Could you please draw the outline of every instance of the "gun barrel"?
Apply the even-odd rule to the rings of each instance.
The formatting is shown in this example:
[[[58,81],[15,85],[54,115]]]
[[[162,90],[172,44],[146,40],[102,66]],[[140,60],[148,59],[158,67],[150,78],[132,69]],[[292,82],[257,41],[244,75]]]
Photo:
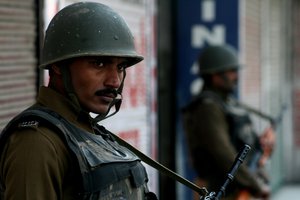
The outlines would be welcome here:
[[[270,115],[267,114],[262,112],[261,111],[250,106],[239,101],[232,97],[228,99],[230,100],[229,101],[234,104],[241,107],[254,114],[264,119],[269,121],[272,125],[272,126],[275,125],[276,121],[276,119]]]
[[[235,160],[235,161],[232,166],[230,171],[227,175],[227,178],[224,183],[221,187],[215,198],[217,200],[219,200],[225,193],[225,189],[226,191],[227,186],[233,179],[236,172],[241,164],[242,164],[251,148],[249,145],[245,144],[243,148],[239,153]]]
[[[271,116],[262,112],[247,105],[240,102],[237,102],[237,104],[243,107],[250,112],[251,112],[265,119],[270,121],[270,123],[274,123],[275,119]]]

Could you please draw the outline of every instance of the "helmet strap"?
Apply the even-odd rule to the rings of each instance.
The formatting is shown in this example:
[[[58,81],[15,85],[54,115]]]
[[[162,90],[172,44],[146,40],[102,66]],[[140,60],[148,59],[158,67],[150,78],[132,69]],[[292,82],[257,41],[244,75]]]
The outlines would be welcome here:
[[[63,77],[63,81],[66,93],[67,93],[67,95],[73,104],[76,110],[79,112],[82,110],[77,97],[74,91],[74,89],[72,85],[72,82],[69,67],[68,65],[61,67],[61,72]]]
[[[125,78],[126,74],[126,72],[124,69],[124,74],[123,79],[120,86],[117,91],[118,95],[110,104],[108,109],[106,113],[100,114],[99,114],[94,118],[92,119],[93,123],[97,123],[103,120],[116,114],[119,110],[121,106],[122,100],[122,93],[124,85]],[[115,111],[109,114],[110,111],[113,106],[115,107]]]
[[[124,69],[124,75],[120,86],[117,91],[118,95],[110,104],[108,109],[106,113],[100,114],[99,114],[94,118],[92,120],[93,123],[97,123],[100,121],[112,116],[118,112],[120,108],[122,101],[122,93],[124,85],[125,75],[126,77],[126,72]],[[81,112],[82,110],[81,106],[75,93],[74,90],[72,83],[70,72],[68,65],[64,65],[66,66],[61,67],[61,73],[62,73],[65,90],[69,98],[73,104],[75,108],[78,112]],[[113,106],[115,107],[115,111],[109,114],[110,111]]]

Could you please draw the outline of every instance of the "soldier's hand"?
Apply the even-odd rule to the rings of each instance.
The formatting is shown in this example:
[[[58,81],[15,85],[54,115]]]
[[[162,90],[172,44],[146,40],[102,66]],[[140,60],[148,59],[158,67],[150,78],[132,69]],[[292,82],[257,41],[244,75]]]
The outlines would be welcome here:
[[[264,200],[266,200],[270,199],[271,193],[271,191],[269,187],[266,187],[266,189],[265,187],[260,195],[260,198]]]
[[[276,140],[276,136],[274,131],[272,127],[270,127],[266,129],[261,136],[260,139],[261,146],[263,150],[263,154],[259,162],[260,165],[263,166],[264,166],[266,162],[272,154],[273,151],[275,146]]]
[[[261,187],[261,191],[258,193],[254,195],[253,194],[254,198],[257,198],[261,200],[269,200],[271,195],[271,191],[269,186],[265,185]]]

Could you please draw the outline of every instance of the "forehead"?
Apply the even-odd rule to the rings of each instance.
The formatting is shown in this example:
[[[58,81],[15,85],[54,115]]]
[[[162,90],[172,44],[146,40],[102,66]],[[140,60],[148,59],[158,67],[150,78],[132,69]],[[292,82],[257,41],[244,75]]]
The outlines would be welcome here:
[[[220,75],[225,74],[229,74],[238,73],[238,69],[233,69],[235,68],[231,69],[228,69],[224,71],[222,71],[218,73],[215,74],[222,74]]]
[[[109,61],[120,62],[124,62],[128,61],[128,58],[123,57],[109,56],[84,56],[86,57],[82,57],[74,58],[74,60],[83,60],[81,61],[88,60],[98,60]]]

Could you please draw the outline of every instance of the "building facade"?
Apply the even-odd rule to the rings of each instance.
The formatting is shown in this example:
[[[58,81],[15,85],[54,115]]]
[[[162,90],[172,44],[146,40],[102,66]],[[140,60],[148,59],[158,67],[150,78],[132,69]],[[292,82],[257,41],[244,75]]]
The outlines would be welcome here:
[[[123,113],[120,117],[130,119],[136,123],[121,132],[124,123],[113,129],[142,150],[166,166],[191,180],[193,175],[186,157],[186,149],[181,126],[179,122],[179,110],[181,106],[188,102],[192,92],[196,92],[201,85],[201,81],[195,79],[195,73],[194,60],[203,47],[209,43],[229,43],[236,47],[244,67],[241,71],[241,79],[239,87],[239,98],[250,106],[276,119],[277,142],[275,152],[267,166],[271,175],[272,187],[274,191],[286,183],[300,182],[300,175],[297,170],[300,166],[300,62],[299,58],[300,52],[300,2],[296,0],[229,0],[225,2],[214,0],[179,0],[175,1],[169,0],[99,0],[99,2],[108,4],[125,17],[136,36],[136,42],[140,52],[145,56],[144,66],[139,66],[129,73],[128,88],[123,96],[131,96],[124,103]],[[76,1],[72,0],[58,0],[49,2],[45,0],[0,0],[0,131],[6,125],[11,118],[34,102],[39,85],[44,84],[44,74],[38,71],[39,55],[43,33],[50,17],[62,7]],[[159,193],[160,199],[189,199],[192,191],[163,175],[158,178],[155,170],[151,172],[154,180],[151,187]],[[253,119],[258,130],[262,130],[269,125],[268,121],[253,114]]]

